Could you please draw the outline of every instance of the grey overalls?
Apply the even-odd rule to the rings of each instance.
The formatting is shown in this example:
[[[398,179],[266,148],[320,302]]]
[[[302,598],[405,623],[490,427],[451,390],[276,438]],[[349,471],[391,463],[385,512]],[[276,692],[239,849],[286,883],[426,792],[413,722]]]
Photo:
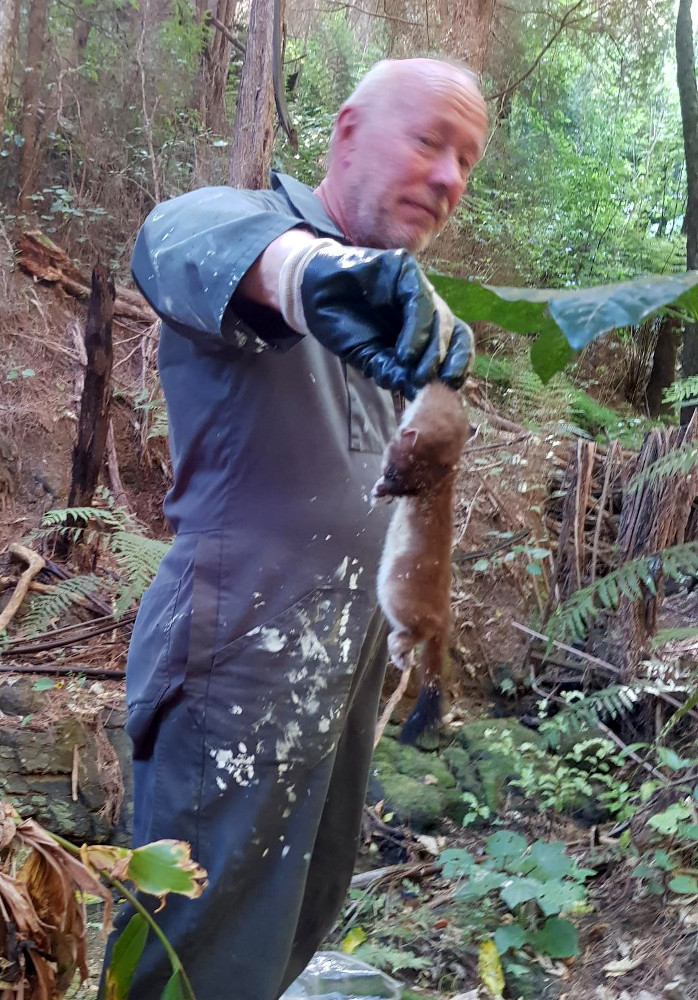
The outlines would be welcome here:
[[[198,1000],[274,1000],[302,970],[337,916],[351,875],[358,839],[385,659],[382,622],[375,609],[375,575],[387,521],[386,511],[370,510],[368,497],[379,474],[380,455],[396,423],[392,397],[308,337],[296,336],[271,310],[249,308],[244,320],[228,306],[238,282],[266,246],[287,229],[306,224],[318,234],[344,239],[308,188],[289,178],[272,174],[273,191],[243,192],[224,187],[197,191],[158,206],[147,219],[137,239],[132,262],[136,282],[163,320],[158,362],[168,406],[174,479],[164,510],[177,535],[152,585],[143,597],[130,648],[127,672],[129,731],[134,743],[134,843],[166,838],[189,840],[194,858],[208,870],[209,884],[200,900],[171,896],[157,918],[188,970]],[[133,980],[131,1000],[157,1000],[170,969],[161,946],[151,940]],[[255,329],[279,349],[261,350]]]

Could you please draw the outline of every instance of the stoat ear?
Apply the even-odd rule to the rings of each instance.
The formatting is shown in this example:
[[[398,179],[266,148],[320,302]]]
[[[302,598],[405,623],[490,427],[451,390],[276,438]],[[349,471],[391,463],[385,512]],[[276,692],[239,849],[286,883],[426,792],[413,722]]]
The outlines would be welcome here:
[[[417,428],[413,427],[406,427],[401,430],[401,439],[410,439],[407,443],[413,446],[416,442],[419,436],[419,432]]]

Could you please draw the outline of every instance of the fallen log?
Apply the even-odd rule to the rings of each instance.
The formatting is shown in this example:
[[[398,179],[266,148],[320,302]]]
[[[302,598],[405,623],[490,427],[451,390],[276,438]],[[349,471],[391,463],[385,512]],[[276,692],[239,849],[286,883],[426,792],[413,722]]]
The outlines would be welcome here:
[[[68,293],[82,300],[89,300],[91,292],[91,269],[77,264],[55,243],[37,229],[23,233],[20,237],[17,246],[18,255],[17,262],[22,269],[36,279],[45,282],[58,284]],[[114,315],[151,325],[158,318],[139,293],[121,286],[116,286],[116,297],[114,307]]]

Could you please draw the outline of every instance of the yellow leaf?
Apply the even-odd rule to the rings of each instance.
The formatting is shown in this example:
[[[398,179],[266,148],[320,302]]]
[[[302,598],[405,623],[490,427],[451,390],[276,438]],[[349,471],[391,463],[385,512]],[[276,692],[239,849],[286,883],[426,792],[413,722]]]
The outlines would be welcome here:
[[[478,973],[483,984],[492,997],[501,997],[505,984],[504,976],[498,951],[493,940],[483,942],[478,951]]]
[[[364,931],[361,927],[354,927],[346,935],[341,944],[341,952],[348,954],[352,954],[360,944],[362,944],[366,939],[366,935]]]

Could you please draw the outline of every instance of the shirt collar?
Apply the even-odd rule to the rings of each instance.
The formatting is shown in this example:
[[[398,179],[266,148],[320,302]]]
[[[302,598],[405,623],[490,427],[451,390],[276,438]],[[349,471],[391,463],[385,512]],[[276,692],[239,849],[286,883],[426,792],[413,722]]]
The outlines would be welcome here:
[[[280,190],[296,214],[309,223],[317,231],[344,241],[346,237],[326,213],[320,201],[309,187],[301,182],[287,175],[271,171],[270,176],[272,189],[276,191]]]

